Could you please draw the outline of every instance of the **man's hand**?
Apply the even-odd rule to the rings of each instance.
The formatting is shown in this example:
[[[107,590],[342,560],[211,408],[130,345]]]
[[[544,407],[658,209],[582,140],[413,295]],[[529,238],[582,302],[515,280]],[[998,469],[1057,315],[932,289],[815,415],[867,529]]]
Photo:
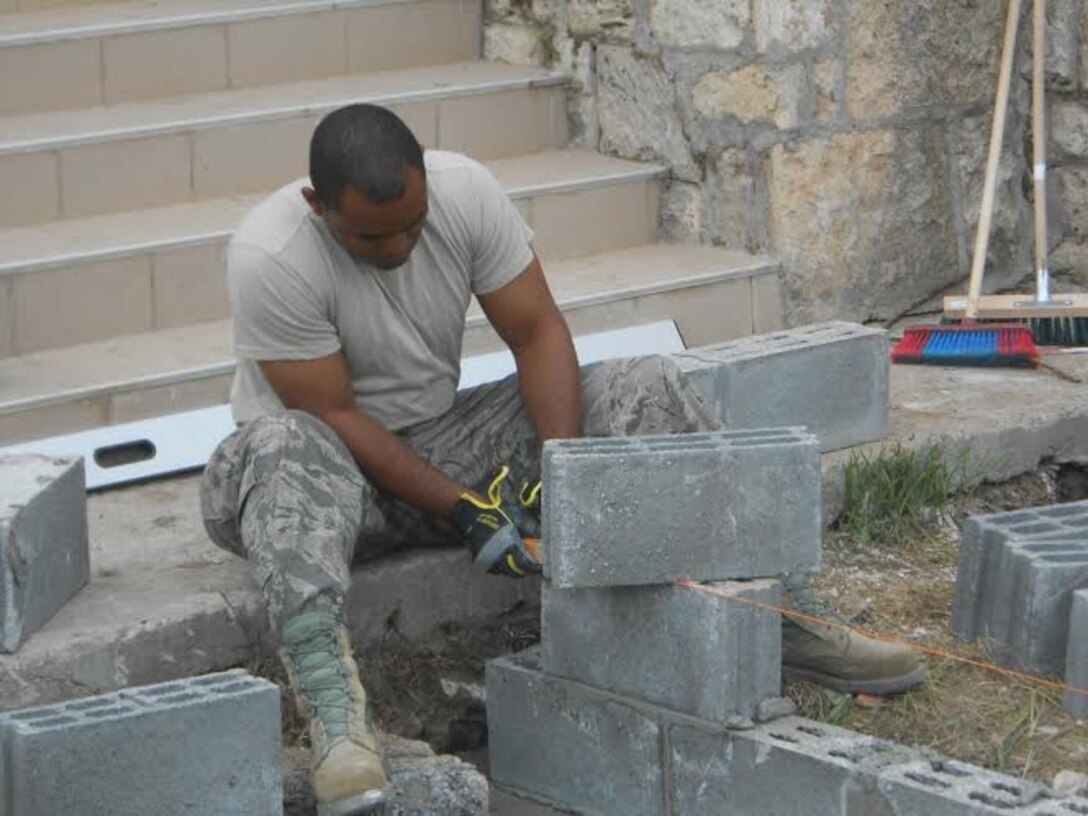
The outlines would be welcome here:
[[[462,533],[471,549],[474,567],[481,572],[519,577],[541,573],[541,566],[529,553],[516,520],[522,511],[503,502],[503,485],[510,469],[504,465],[489,487],[487,499],[483,499],[471,493],[463,493],[455,505],[451,517]]]
[[[540,479],[523,482],[518,498],[515,522],[522,537],[538,539],[541,537],[541,501],[542,483]]]

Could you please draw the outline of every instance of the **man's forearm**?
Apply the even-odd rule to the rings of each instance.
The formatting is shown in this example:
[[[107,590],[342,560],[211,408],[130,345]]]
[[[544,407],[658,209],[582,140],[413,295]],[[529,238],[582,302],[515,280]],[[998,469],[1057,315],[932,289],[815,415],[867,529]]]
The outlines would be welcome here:
[[[541,440],[560,438],[574,438],[582,436],[582,408],[580,372],[570,333],[562,319],[550,324],[528,343],[513,350],[518,371],[519,385],[528,414]]]
[[[449,513],[463,491],[462,487],[425,462],[398,437],[379,423],[357,410],[351,408],[323,412],[320,418],[336,431],[348,447],[365,477],[378,488],[425,511],[442,515]]]

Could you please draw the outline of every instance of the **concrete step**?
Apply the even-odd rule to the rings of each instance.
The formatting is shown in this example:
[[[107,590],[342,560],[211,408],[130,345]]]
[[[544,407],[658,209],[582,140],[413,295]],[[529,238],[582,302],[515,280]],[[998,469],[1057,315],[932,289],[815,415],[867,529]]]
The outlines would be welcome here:
[[[568,135],[562,75],[553,71],[483,62],[464,62],[260,87],[181,96],[163,101],[126,103],[108,107],[0,118],[0,185],[22,192],[0,203],[0,227],[26,225],[262,192],[305,174],[309,137],[323,114],[352,101],[385,104],[404,118],[424,145],[464,152],[481,160],[508,158],[564,146]]]
[[[222,319],[228,317],[222,251],[238,222],[262,195],[251,195],[0,230],[0,304],[8,302],[12,320],[0,321],[0,357],[56,349],[122,335]],[[657,229],[658,180],[666,168],[614,159],[585,150],[557,150],[489,163],[536,232],[536,250],[549,261],[653,242]]]
[[[185,94],[218,91],[476,59],[480,52],[481,0],[180,0],[140,0],[133,2],[54,10],[0,17],[0,116],[107,105]]]
[[[132,335],[50,351],[21,355],[0,360],[0,445],[218,404],[226,402],[233,368],[229,321],[219,321]],[[555,297],[576,335],[674,318],[688,345],[704,345],[773,330],[781,326],[782,306],[776,263],[769,258],[699,246],[652,244],[546,264],[546,273]],[[469,310],[464,352],[468,356],[503,347],[475,303]]]
[[[11,710],[110,691],[131,684],[158,682],[242,664],[270,650],[257,588],[244,563],[209,543],[198,518],[197,475],[98,493],[88,498],[92,576],[90,584],[14,654],[0,656],[0,710]],[[968,449],[976,462],[992,461],[987,477],[996,482],[1036,468],[1041,461],[1073,461],[1088,456],[1088,409],[1081,385],[1063,381],[1047,370],[981,369],[892,366],[891,374],[892,435],[885,442],[920,451],[937,442],[951,461]],[[411,638],[437,630],[441,622],[494,617],[519,599],[535,601],[536,584],[471,573],[463,550],[413,551],[354,569],[350,619],[359,645],[378,639],[392,620]],[[852,450],[824,454],[825,522],[835,518],[844,467]],[[1071,355],[1059,360],[1069,374],[1088,379],[1088,359]],[[865,446],[870,454],[882,443]]]

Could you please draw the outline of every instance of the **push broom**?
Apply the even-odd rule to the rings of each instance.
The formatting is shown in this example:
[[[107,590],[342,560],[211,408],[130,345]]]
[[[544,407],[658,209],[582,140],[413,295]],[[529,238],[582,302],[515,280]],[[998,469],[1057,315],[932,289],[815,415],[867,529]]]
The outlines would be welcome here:
[[[996,100],[983,188],[981,209],[976,235],[967,297],[955,299],[960,303],[962,323],[958,325],[909,326],[892,351],[892,362],[948,365],[1035,366],[1038,361],[1038,350],[1029,327],[1019,323],[979,323],[982,281],[988,245],[995,195],[996,180],[1002,145],[1021,4],[1021,0],[1010,0],[1008,9]],[[1042,3],[1036,0],[1036,20]],[[1036,63],[1041,56],[1041,49],[1036,49]],[[1037,237],[1035,250],[1038,256],[1040,242]],[[1036,213],[1040,202],[1036,194]],[[1036,40],[1040,36],[1037,21]],[[1041,243],[1045,254],[1045,238]],[[1040,144],[1036,138],[1036,152]]]
[[[1047,175],[1046,149],[1047,141],[1045,118],[1045,40],[1046,10],[1045,0],[1035,0],[1033,21],[1033,86],[1032,91],[1035,239],[1035,260],[1036,282],[1034,297],[1019,295],[992,295],[979,297],[974,315],[980,320],[1017,320],[1028,324],[1033,331],[1035,340],[1042,345],[1065,346],[1088,346],[1088,294],[1051,294],[1047,257],[1046,179]],[[945,298],[945,319],[966,318],[964,298]]]

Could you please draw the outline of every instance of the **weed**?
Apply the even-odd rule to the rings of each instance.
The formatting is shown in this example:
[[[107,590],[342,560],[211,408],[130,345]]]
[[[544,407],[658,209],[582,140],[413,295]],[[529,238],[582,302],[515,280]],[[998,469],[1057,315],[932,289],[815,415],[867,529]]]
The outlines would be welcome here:
[[[539,28],[535,31],[534,36],[537,42],[537,47],[542,58],[544,66],[553,66],[557,64],[560,59],[560,54],[556,44],[554,27],[550,25]]]
[[[863,545],[895,545],[916,538],[944,516],[953,495],[975,489],[983,480],[983,468],[975,466],[966,450],[949,464],[936,444],[920,451],[896,445],[883,448],[876,456],[855,452],[845,466],[844,509],[837,526],[838,531]]]

